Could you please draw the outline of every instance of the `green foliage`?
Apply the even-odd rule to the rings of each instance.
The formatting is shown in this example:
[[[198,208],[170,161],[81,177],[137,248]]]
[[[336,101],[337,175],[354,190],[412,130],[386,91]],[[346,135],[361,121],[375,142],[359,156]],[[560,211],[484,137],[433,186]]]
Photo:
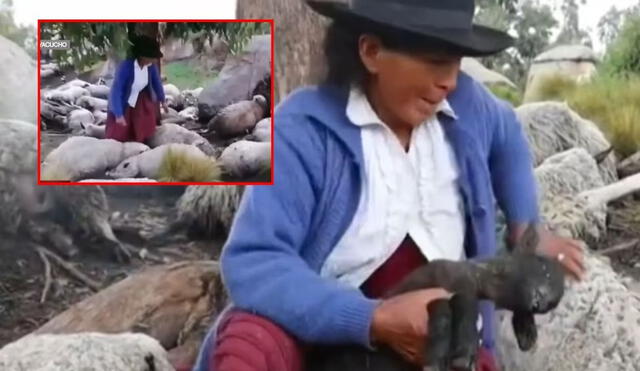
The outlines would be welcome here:
[[[35,59],[37,55],[36,50],[36,35],[35,27],[24,25],[17,25],[15,22],[13,12],[13,4],[12,0],[0,0],[0,35],[12,41],[24,49],[31,57]]]
[[[214,159],[204,156],[200,158],[194,158],[183,151],[173,151],[169,149],[163,159],[158,174],[158,180],[162,182],[217,182],[221,180],[221,171],[220,167]]]
[[[489,90],[497,97],[505,100],[511,103],[514,107],[519,106],[522,102],[522,93],[515,89],[509,86],[502,84],[493,84],[488,86]]]
[[[475,19],[477,23],[504,31],[511,30],[517,34],[514,47],[492,56],[481,58],[483,65],[504,75],[519,86],[523,86],[526,78],[526,74],[532,60],[548,47],[553,28],[558,25],[549,6],[540,4],[535,1],[525,1],[519,7],[512,4],[508,7],[493,0],[479,1],[479,9]]]
[[[119,59],[125,58],[130,45],[127,35],[126,22],[43,22],[41,26],[41,39],[70,40],[71,49],[67,50],[52,51],[53,56],[61,66],[74,66],[77,70],[81,71],[99,61],[104,60],[109,53],[115,53]]]
[[[600,74],[590,82],[580,84],[561,76],[552,76],[543,80],[541,84],[541,94],[537,100],[555,100],[568,102],[571,108],[583,117],[595,122],[603,131],[619,154],[625,157],[640,150],[640,75],[612,76]]]
[[[177,86],[180,90],[189,89],[193,89],[199,86],[207,86],[215,80],[218,74],[206,71],[200,68],[195,67],[185,61],[178,61],[169,63],[163,66],[163,74],[167,77],[167,81]]]
[[[640,73],[640,10],[635,13],[627,15],[621,30],[614,42],[607,50],[607,54],[602,64],[601,68],[605,73],[617,75],[622,75],[630,73]]]

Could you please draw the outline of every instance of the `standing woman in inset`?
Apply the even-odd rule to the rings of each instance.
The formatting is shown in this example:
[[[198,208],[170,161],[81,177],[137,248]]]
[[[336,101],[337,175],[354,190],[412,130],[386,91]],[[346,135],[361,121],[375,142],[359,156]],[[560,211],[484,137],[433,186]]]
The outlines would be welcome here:
[[[138,36],[134,42],[131,51],[132,57],[124,60],[118,67],[110,93],[106,126],[106,138],[114,139],[122,142],[131,141],[144,142],[153,135],[156,129],[157,117],[157,104],[162,103],[164,111],[168,112],[164,91],[158,71],[154,63],[156,59],[163,56],[157,41],[145,36]]]

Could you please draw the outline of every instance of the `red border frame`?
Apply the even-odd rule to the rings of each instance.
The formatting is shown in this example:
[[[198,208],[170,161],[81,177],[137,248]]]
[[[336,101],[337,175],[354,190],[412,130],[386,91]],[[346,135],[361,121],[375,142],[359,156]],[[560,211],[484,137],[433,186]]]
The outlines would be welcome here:
[[[37,185],[103,185],[107,186],[114,185],[127,185],[131,186],[138,185],[274,185],[274,121],[273,119],[275,93],[274,82],[274,48],[275,28],[273,19],[227,19],[213,20],[191,19],[188,20],[182,19],[76,19],[38,19],[37,32],[37,59],[38,101],[37,150],[38,165],[37,168]],[[271,183],[259,182],[205,182],[201,183],[179,182],[137,182],[133,183],[129,182],[67,182],[43,181],[40,179],[41,173],[41,152],[40,97],[41,82],[40,69],[41,58],[40,41],[41,32],[40,25],[44,22],[73,22],[77,23],[82,22],[223,22],[227,23],[232,22],[266,22],[270,23],[271,35],[271,137]]]

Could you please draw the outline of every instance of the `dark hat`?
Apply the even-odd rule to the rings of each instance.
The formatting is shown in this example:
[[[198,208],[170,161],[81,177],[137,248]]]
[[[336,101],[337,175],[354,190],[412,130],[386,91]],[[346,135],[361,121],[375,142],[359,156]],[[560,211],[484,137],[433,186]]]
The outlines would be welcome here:
[[[473,56],[483,56],[497,53],[513,45],[514,40],[507,34],[501,31],[487,27],[473,24],[473,18],[475,7],[475,0],[351,0],[350,5],[343,2],[319,0],[307,0],[308,5],[317,12],[345,24],[364,23],[371,23],[398,31],[408,32],[414,36],[423,37],[427,40],[437,40],[453,47],[464,55]]]
[[[136,36],[132,41],[132,53],[134,57],[160,58],[162,58],[163,54],[160,50],[160,46],[157,41],[147,36]]]

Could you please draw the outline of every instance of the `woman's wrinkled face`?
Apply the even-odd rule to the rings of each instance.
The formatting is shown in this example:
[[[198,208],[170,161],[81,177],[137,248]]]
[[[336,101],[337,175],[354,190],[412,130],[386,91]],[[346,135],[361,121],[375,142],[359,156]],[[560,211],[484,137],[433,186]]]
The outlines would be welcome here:
[[[455,87],[460,67],[461,56],[430,53],[410,53],[393,51],[385,48],[377,37],[369,35],[361,35],[359,42],[359,48],[360,56],[370,76],[366,83],[368,92],[372,95],[374,108],[385,122],[405,126],[416,127],[434,114],[438,106]]]

